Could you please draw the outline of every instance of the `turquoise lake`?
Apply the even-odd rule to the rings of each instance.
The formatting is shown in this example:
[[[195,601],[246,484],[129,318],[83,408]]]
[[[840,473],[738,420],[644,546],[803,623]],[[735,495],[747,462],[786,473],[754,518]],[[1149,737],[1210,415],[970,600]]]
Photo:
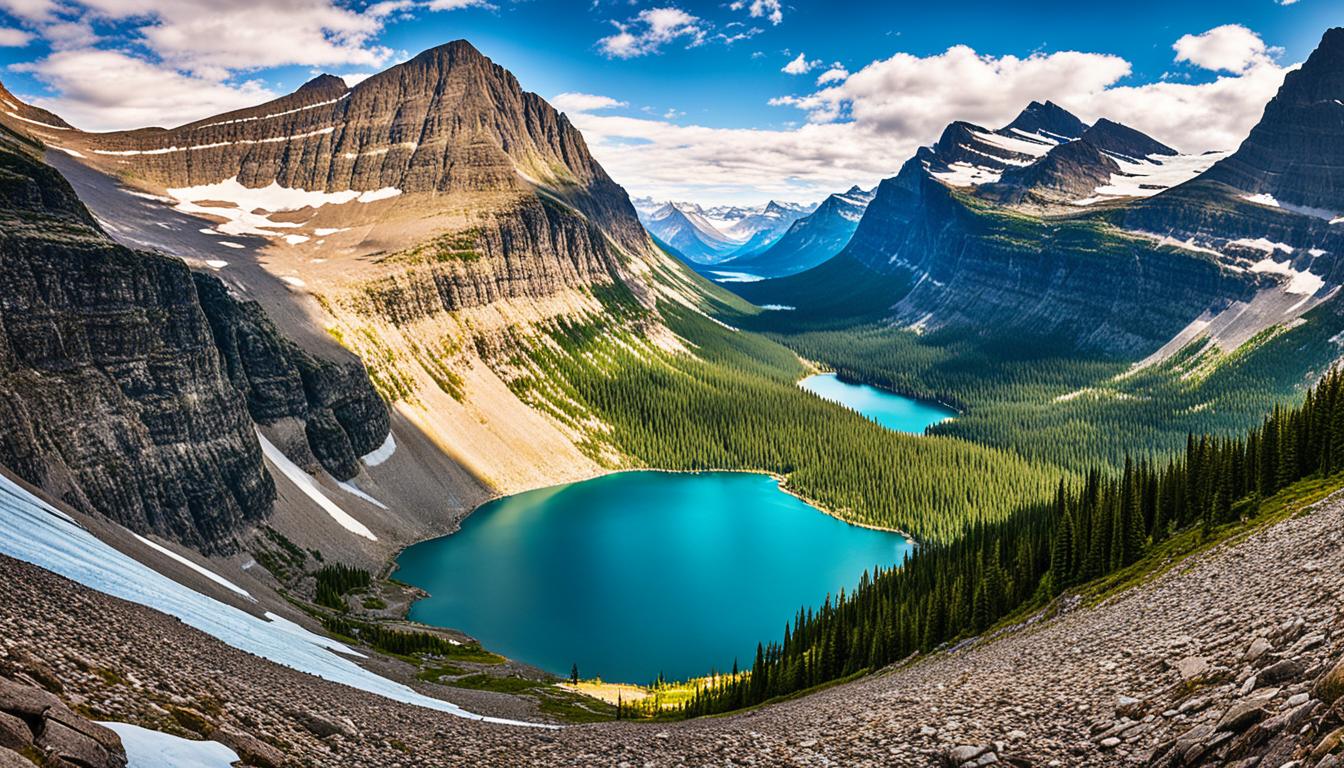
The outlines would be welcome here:
[[[576,662],[583,677],[646,684],[662,673],[678,680],[753,662],[757,641],[778,640],[800,606],[820,606],[828,593],[853,589],[864,570],[898,564],[912,545],[899,535],[848,525],[781,491],[773,477],[756,474],[722,472],[689,474],[638,470],[490,501],[465,519],[458,533],[410,546],[399,556],[396,577],[431,594],[411,607],[411,620],[459,629],[480,640],[489,649],[565,677]]]
[[[811,375],[798,383],[801,387],[823,398],[855,410],[891,430],[920,434],[928,427],[956,416],[956,411],[941,404],[907,398],[873,386],[843,382],[834,373]]]

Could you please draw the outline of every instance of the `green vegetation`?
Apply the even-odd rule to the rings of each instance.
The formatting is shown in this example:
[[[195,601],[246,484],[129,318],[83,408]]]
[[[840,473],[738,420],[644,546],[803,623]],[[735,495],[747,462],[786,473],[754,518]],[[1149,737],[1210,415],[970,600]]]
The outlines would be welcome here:
[[[459,261],[465,262],[474,261],[481,258],[480,241],[483,230],[479,227],[473,227],[465,230],[444,233],[412,247],[377,259],[375,263],[392,262],[415,264],[429,264]]]
[[[315,602],[325,607],[343,611],[347,609],[345,597],[349,592],[367,590],[372,583],[371,575],[365,570],[341,564],[323,566],[315,574],[316,585]]]
[[[502,657],[484,650],[477,643],[456,644],[440,635],[425,631],[392,629],[379,624],[338,616],[322,616],[321,620],[325,629],[334,634],[363,644],[378,651],[401,657],[428,655],[443,659],[488,664],[499,664],[505,661]]]
[[[1080,352],[1071,344],[1055,339],[940,331],[923,335],[874,323],[846,329],[815,329],[811,321],[784,328],[773,316],[770,337],[835,370],[842,378],[873,384],[906,395],[949,402],[965,410],[961,417],[932,427],[931,434],[951,436],[1015,452],[1024,457],[1079,471],[1096,463],[1119,470],[1126,455],[1163,456],[1181,450],[1186,433],[1230,434],[1247,429],[1276,403],[1297,401],[1305,387],[1324,371],[1340,352],[1336,338],[1344,323],[1329,304],[1306,314],[1307,322],[1292,328],[1274,327],[1229,354],[1199,339],[1165,361],[1131,373],[1129,362]]]
[[[646,465],[677,470],[743,469],[768,471],[785,477],[785,487],[851,521],[905,530],[924,542],[957,539],[967,525],[1001,519],[1020,504],[1048,498],[1059,473],[1007,453],[948,438],[926,438],[893,433],[856,414],[802,391],[795,382],[808,372],[789,349],[754,334],[740,332],[678,305],[662,305],[659,310],[673,332],[695,350],[694,354],[666,351],[617,325],[594,319],[589,324],[557,323],[544,338],[516,338],[510,368],[529,372],[509,383],[518,395],[586,437],[583,446],[599,460],[613,454],[631,456]]]
[[[1052,503],[1029,505],[1007,520],[972,527],[962,539],[918,548],[901,568],[866,574],[854,594],[828,598],[819,611],[801,610],[781,641],[759,646],[752,670],[699,693],[682,709],[688,715],[716,713],[753,705],[931,650],[948,641],[982,632],[1001,620],[1041,606],[1068,588],[1098,595],[1127,584],[1212,541],[1234,535],[1262,517],[1280,518],[1293,500],[1318,499],[1327,488],[1338,487],[1344,466],[1344,374],[1332,371],[1295,409],[1275,408],[1262,424],[1239,437],[1189,436],[1184,454],[1165,463],[1126,460],[1123,472],[1108,478],[1095,469],[1073,487],[1061,482]]]

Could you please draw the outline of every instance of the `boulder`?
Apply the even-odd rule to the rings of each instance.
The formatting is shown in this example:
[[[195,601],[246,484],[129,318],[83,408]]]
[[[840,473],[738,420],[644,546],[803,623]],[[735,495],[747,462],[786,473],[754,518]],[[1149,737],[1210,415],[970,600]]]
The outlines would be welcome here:
[[[1232,705],[1218,722],[1216,726],[1216,731],[1226,731],[1234,733],[1239,733],[1263,719],[1266,713],[1263,707],[1263,699],[1246,699]]]
[[[1341,658],[1334,666],[1317,680],[1312,692],[1314,696],[1329,705],[1344,697],[1344,658]]]
[[[58,697],[44,690],[30,685],[26,685],[0,677],[0,710],[25,719],[41,717],[48,709],[65,707]]]
[[[1207,660],[1201,657],[1193,656],[1188,656],[1175,663],[1174,667],[1184,682],[1191,683],[1198,681],[1209,669],[1209,664]]]
[[[0,712],[0,748],[16,750],[21,750],[31,745],[33,737],[32,731],[24,721],[14,716]]]
[[[280,768],[285,762],[284,754],[274,747],[249,734],[225,726],[214,732],[211,739],[233,750],[239,757],[243,764],[257,768]]]
[[[97,740],[56,720],[46,720],[34,744],[47,755],[49,760],[53,758],[89,768],[123,768],[127,765],[124,752],[119,755],[112,754]]]

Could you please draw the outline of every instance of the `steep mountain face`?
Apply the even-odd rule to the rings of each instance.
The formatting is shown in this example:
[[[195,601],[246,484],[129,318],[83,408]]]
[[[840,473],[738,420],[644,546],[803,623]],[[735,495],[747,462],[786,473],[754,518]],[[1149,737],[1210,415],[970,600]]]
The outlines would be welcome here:
[[[361,469],[359,459],[387,436],[388,414],[369,407],[370,392],[395,405],[396,455],[387,467],[358,476],[388,507],[386,538],[436,533],[488,495],[577,479],[596,469],[592,423],[555,419],[522,400],[533,350],[555,330],[609,321],[666,349],[679,343],[660,321],[660,301],[696,306],[703,298],[690,272],[655,247],[624,191],[605,174],[567,119],[468,44],[461,41],[434,48],[352,87],[326,75],[273,102],[172,128],[92,134],[57,125],[24,127],[57,150],[51,154],[116,239],[179,254],[224,285],[202,278],[198,289],[232,384],[243,393],[251,416],[290,459],[307,468],[322,466],[339,480]],[[349,364],[351,352],[367,364],[369,386]],[[401,530],[397,506],[406,514],[427,510]],[[379,475],[398,478],[397,487],[379,487]],[[264,315],[276,324],[271,333],[257,321]],[[257,302],[219,302],[234,295]]]
[[[977,334],[1002,333],[1010,329],[1027,335],[1053,338],[1078,347],[1127,356],[1156,348],[1211,306],[1219,308],[1254,291],[1255,275],[1228,271],[1207,256],[1125,234],[1094,221],[1043,220],[1000,209],[945,186],[912,162],[895,178],[884,181],[843,255],[877,274],[908,274],[909,293],[892,297],[889,313],[894,321],[921,330],[956,328]]]
[[[0,127],[0,333],[0,463],[81,510],[100,512],[137,531],[157,533],[208,550],[226,546],[233,533],[267,515],[275,494],[242,399],[226,377],[190,273],[181,261],[131,252],[108,241],[62,178],[36,158],[41,148]]]
[[[849,241],[875,191],[865,191],[855,186],[846,192],[830,195],[811,213],[794,221],[782,235],[770,245],[757,253],[734,257],[726,265],[769,278],[791,274],[812,268],[840,252]]]
[[[1261,120],[1233,155],[1221,161],[1204,175],[1205,180],[1224,184],[1269,205],[1295,208],[1302,212],[1331,220],[1344,214],[1344,144],[1340,143],[1344,114],[1344,28],[1330,29],[1301,68],[1286,75],[1283,86],[1266,107]]]

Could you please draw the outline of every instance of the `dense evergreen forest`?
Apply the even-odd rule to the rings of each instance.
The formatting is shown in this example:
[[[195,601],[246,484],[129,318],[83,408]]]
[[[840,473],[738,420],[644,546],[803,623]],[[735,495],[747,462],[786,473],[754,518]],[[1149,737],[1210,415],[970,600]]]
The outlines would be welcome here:
[[[1063,591],[1131,566],[1171,535],[1207,536],[1217,527],[1255,514],[1261,502],[1300,479],[1316,476],[1327,477],[1344,470],[1344,374],[1333,370],[1294,408],[1275,407],[1259,426],[1237,437],[1188,436],[1183,454],[1164,462],[1125,460],[1119,473],[1092,470],[1074,484],[1061,481],[1051,502],[1029,505],[1004,521],[973,525],[961,539],[920,547],[899,568],[865,574],[856,591],[827,600],[819,610],[801,610],[780,641],[760,645],[750,671],[698,692],[682,711],[687,717],[729,711],[882,666],[955,639],[978,634],[1010,614],[1043,604]]]
[[[511,366],[530,372],[509,383],[519,396],[586,437],[581,444],[596,458],[615,464],[627,455],[648,466],[680,470],[739,469],[766,471],[785,477],[784,487],[851,521],[903,530],[921,541],[947,541],[958,537],[968,525],[1002,519],[1019,506],[1049,497],[1060,471],[1013,454],[945,437],[924,437],[894,433],[857,414],[802,390],[795,383],[808,372],[792,351],[759,335],[737,331],[693,310],[674,305],[659,308],[664,319],[679,338],[694,346],[694,355],[666,350],[597,317],[592,324],[566,324],[553,328],[544,340],[517,339]],[[609,308],[608,316],[635,309]]]
[[[1077,471],[1099,464],[1118,471],[1127,456],[1162,456],[1181,450],[1186,433],[1233,434],[1253,426],[1275,403],[1296,402],[1306,384],[1318,377],[1339,353],[1338,335],[1344,328],[1338,299],[1310,312],[1306,324],[1270,329],[1230,354],[1198,340],[1162,363],[1131,372],[1129,362],[1082,353],[1060,340],[939,331],[921,335],[876,322],[840,329],[819,327],[817,322],[777,317],[788,313],[767,313],[743,322],[847,379],[877,385],[906,395],[940,400],[965,408],[961,417],[933,427],[932,434],[958,437]]]

